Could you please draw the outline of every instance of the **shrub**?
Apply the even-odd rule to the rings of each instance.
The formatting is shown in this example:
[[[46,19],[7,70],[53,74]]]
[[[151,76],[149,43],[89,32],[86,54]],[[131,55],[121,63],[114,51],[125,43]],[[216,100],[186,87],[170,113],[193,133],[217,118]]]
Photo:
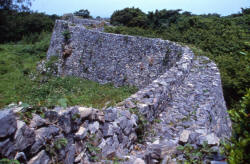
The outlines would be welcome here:
[[[135,26],[141,27],[145,27],[147,24],[147,19],[146,14],[142,12],[139,8],[136,8],[132,7],[134,8],[126,8],[122,10],[118,10],[113,13],[111,17],[111,24],[116,25],[122,25],[130,27],[137,27]]]
[[[74,15],[77,16],[84,18],[93,18],[90,16],[90,12],[86,9],[82,9],[80,10],[75,12]]]
[[[224,144],[224,150],[228,157],[228,162],[231,164],[241,164],[250,163],[250,156],[249,158],[250,150],[249,151],[250,143],[250,115],[249,116],[250,109],[250,89],[248,89],[246,94],[242,99],[240,105],[236,108],[229,111],[230,116],[232,121],[233,121],[233,135],[231,140],[228,144]]]

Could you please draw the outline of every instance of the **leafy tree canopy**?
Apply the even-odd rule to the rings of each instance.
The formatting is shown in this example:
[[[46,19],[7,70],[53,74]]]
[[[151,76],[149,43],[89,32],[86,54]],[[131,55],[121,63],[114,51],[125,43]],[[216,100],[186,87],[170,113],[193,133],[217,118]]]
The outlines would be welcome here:
[[[74,14],[75,16],[79,16],[83,18],[93,18],[90,16],[90,12],[86,9],[82,9],[80,10],[75,12]]]
[[[113,13],[111,17],[111,24],[116,25],[124,25],[130,27],[137,27],[135,26],[141,27],[145,27],[147,23],[147,18],[146,14],[139,9],[140,8],[136,8],[132,7],[134,8],[126,8],[122,10],[118,10]]]
[[[0,0],[0,9],[8,10],[12,10],[25,11],[29,10],[30,5],[31,7],[31,1],[33,0]]]

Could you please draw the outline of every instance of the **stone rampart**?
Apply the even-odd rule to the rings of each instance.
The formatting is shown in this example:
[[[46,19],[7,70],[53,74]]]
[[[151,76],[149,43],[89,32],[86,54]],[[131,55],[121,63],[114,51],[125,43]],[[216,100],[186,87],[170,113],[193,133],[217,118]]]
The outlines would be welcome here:
[[[0,131],[0,158],[14,158],[29,164],[55,162],[71,163],[118,162],[131,164],[139,163],[156,163],[160,161],[176,162],[187,160],[175,149],[179,145],[191,144],[198,149],[205,141],[219,153],[220,140],[231,137],[231,122],[228,115],[223,95],[219,70],[214,63],[205,57],[198,57],[187,47],[165,40],[105,33],[82,26],[86,20],[78,20],[83,23],[72,20],[57,20],[55,26],[47,56],[47,60],[56,59],[55,63],[56,69],[52,71],[55,75],[64,76],[75,76],[85,78],[102,83],[112,83],[117,86],[126,85],[136,85],[140,90],[115,106],[103,110],[81,107],[76,107],[45,109],[43,117],[33,113],[29,120],[22,120],[23,113],[31,112],[33,107],[11,106],[0,112],[0,123],[2,127]],[[204,161],[208,163],[208,159],[204,157]]]
[[[114,34],[105,33],[87,29],[81,26],[70,26],[70,23],[65,21],[57,20],[52,37],[51,44],[48,53],[48,59],[52,56],[59,56],[60,62],[58,69],[60,75],[66,75],[82,77],[101,83],[113,83],[117,86],[128,85],[133,85],[141,88],[146,86],[149,84],[159,76],[163,74],[170,68],[175,65],[177,61],[181,58],[186,48],[183,47],[173,42],[163,40]],[[62,34],[66,31],[70,32],[70,38],[66,44],[64,36]]]

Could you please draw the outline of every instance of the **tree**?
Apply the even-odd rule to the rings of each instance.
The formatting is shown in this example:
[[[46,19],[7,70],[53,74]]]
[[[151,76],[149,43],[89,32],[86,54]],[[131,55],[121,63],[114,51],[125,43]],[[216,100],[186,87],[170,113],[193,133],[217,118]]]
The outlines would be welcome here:
[[[111,24],[116,25],[122,25],[130,27],[137,27],[135,26],[141,27],[145,27],[147,24],[147,18],[146,14],[139,9],[140,8],[136,8],[132,7],[134,8],[126,8],[122,10],[118,10],[113,13],[111,17]]]
[[[31,0],[0,0],[0,9],[6,10],[10,10],[25,11],[29,10],[29,8],[31,5]]]
[[[82,9],[80,10],[75,12],[74,14],[75,16],[79,16],[83,18],[93,18],[90,16],[90,12],[86,9]]]

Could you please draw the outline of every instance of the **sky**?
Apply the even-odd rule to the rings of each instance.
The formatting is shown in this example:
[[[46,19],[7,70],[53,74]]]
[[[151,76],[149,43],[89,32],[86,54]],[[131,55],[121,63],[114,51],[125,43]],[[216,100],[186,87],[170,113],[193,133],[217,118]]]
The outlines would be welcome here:
[[[42,12],[49,14],[53,14],[62,15],[66,13],[72,13],[81,9],[87,9],[90,11],[90,15],[94,16],[94,17],[98,16],[105,17],[110,17],[115,10],[119,10],[128,7],[136,7],[140,8],[144,12],[159,10],[164,9],[181,9],[184,11],[189,11],[195,14],[217,13],[224,16],[227,15],[240,12],[242,8],[250,7],[250,0],[33,0],[31,9],[35,11]]]

